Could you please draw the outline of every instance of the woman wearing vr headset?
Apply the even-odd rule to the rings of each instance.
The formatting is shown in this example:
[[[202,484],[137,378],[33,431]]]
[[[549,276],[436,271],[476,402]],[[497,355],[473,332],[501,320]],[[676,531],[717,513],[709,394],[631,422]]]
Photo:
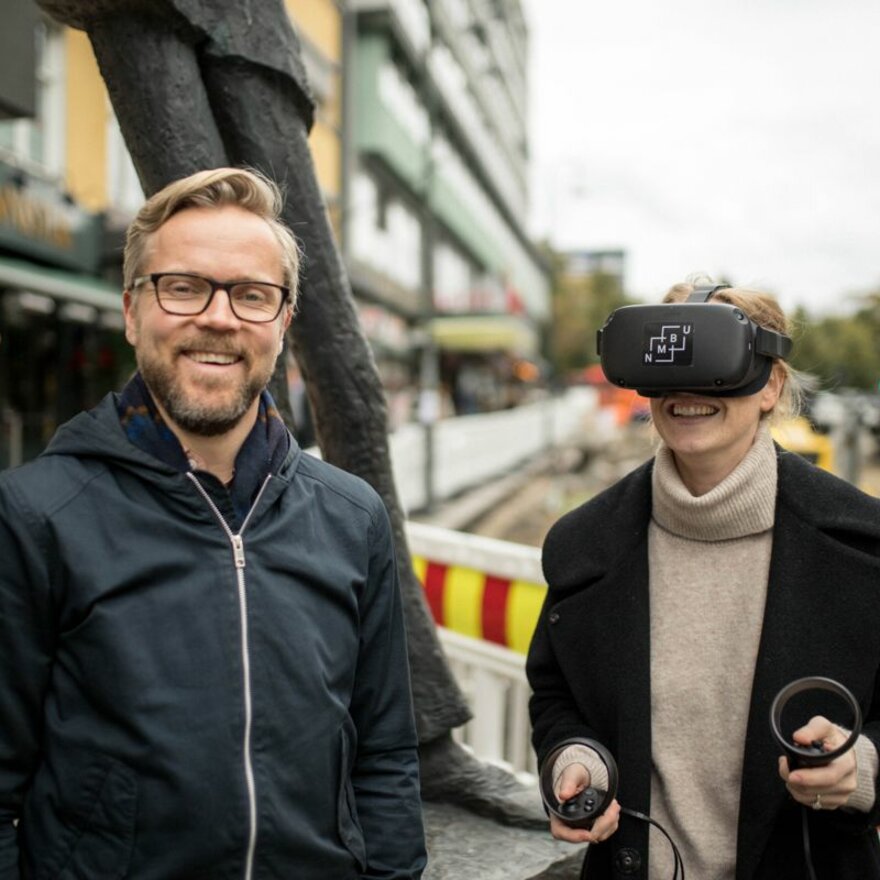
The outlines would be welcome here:
[[[591,880],[628,877],[665,880],[678,874],[676,853],[644,820],[648,813],[676,842],[690,877],[707,880],[803,880],[810,870],[823,880],[880,879],[878,760],[880,727],[880,501],[773,444],[769,423],[797,411],[799,379],[784,359],[790,348],[786,318],[774,298],[756,291],[685,283],[673,286],[661,305],[618,310],[604,327],[600,345],[608,377],[648,394],[659,444],[655,457],[555,524],[544,543],[543,563],[549,589],[528,656],[533,731],[554,837],[589,844],[582,876]],[[845,684],[859,702],[865,725],[853,748],[821,767],[790,769],[770,733],[769,716],[774,696],[793,679],[822,675]],[[792,735],[798,744],[831,752],[847,740],[848,731],[817,715]],[[578,828],[565,820],[566,810],[586,788],[602,812]],[[682,337],[680,369],[646,369],[677,344]],[[619,774],[609,794],[603,748],[612,756]],[[718,367],[718,359],[744,362],[741,374]]]

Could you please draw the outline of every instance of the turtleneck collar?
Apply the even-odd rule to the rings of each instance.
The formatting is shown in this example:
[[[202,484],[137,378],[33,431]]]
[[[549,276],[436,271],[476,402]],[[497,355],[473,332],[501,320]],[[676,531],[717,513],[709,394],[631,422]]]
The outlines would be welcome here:
[[[739,465],[719,484],[706,494],[698,497],[692,496],[679,475],[672,452],[664,443],[656,454],[652,477],[652,513],[654,521],[663,529],[684,538],[703,541],[727,540],[761,533],[772,528],[774,523],[777,485],[777,463],[776,452],[767,423],[762,421],[753,444]]]

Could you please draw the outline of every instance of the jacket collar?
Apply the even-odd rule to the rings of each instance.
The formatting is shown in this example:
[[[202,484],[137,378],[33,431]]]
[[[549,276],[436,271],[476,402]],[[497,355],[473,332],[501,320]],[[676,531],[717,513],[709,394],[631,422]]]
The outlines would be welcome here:
[[[42,455],[69,455],[85,460],[95,460],[106,466],[116,467],[136,473],[150,480],[161,482],[165,492],[192,500],[192,487],[183,470],[144,450],[129,439],[122,427],[118,413],[119,395],[110,392],[94,409],[79,414],[60,427]],[[279,459],[272,459],[272,473],[279,477],[283,486],[292,479],[298,468],[302,452],[292,435],[284,428],[288,443]],[[261,471],[264,476],[269,470]]]
[[[545,576],[551,590],[568,591],[592,582],[622,567],[633,553],[643,552],[651,515],[651,486],[652,458],[591,501],[586,507],[578,508],[561,518],[549,531],[543,546],[542,563]]]

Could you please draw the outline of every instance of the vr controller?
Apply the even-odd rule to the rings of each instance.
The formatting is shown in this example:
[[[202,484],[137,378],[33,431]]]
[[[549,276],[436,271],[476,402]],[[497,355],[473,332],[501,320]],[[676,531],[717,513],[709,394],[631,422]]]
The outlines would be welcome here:
[[[743,396],[758,392],[768,382],[774,358],[787,358],[792,346],[791,338],[757,325],[738,307],[724,303],[708,301],[715,292],[730,285],[698,286],[685,302],[623,307],[613,311],[597,334],[597,349],[605,375],[612,384],[637,390],[642,396],[657,397],[676,390],[714,396]]]
[[[813,676],[795,680],[779,691],[772,704],[770,714],[770,726],[774,738],[787,757],[790,768],[824,766],[853,747],[861,732],[862,716],[859,704],[853,695],[845,686],[830,678]],[[543,802],[548,812],[570,827],[589,829],[616,797],[618,784],[618,769],[614,758],[602,744],[587,738],[571,738],[560,743],[544,760],[540,776],[540,790]],[[840,698],[848,707],[852,717],[850,734],[846,741],[834,750],[826,751],[821,743],[815,742],[805,746],[795,743],[783,733],[783,714],[790,701],[798,695],[810,691],[824,691]],[[608,778],[607,788],[603,789],[591,785],[569,800],[560,803],[553,790],[553,769],[559,755],[571,745],[583,745],[593,750],[606,767]]]
[[[771,730],[776,741],[787,757],[790,768],[824,766],[852,748],[861,732],[862,718],[860,707],[854,696],[846,687],[835,680],[823,677],[806,677],[794,681],[779,691],[772,704],[770,715]],[[805,746],[797,744],[783,734],[783,713],[787,705],[796,696],[807,691],[825,691],[837,696],[848,706],[852,716],[852,729],[850,735],[844,743],[832,751],[826,751],[821,742],[815,742]]]
[[[543,802],[548,812],[570,827],[590,829],[597,818],[610,806],[616,795],[618,782],[618,770],[615,760],[604,746],[593,740],[586,738],[571,738],[560,743],[544,760],[540,777],[540,789]],[[574,797],[561,803],[553,791],[553,769],[557,759],[564,750],[573,745],[583,745],[593,750],[599,757],[605,766],[608,774],[608,783],[606,789],[589,786]]]
[[[597,818],[608,809],[617,795],[618,781],[618,770],[615,760],[606,748],[594,740],[576,737],[561,742],[545,759],[541,769],[539,785],[542,798],[547,811],[569,827],[590,829]],[[605,766],[608,779],[606,789],[591,785],[569,800],[560,803],[553,790],[553,768],[560,754],[571,745],[583,745],[593,750]],[[644,813],[621,806],[620,813],[649,824],[659,830],[669,843],[673,854],[673,880],[685,880],[684,866],[680,852],[674,840],[662,825]]]
[[[832,679],[820,677],[808,677],[794,681],[779,691],[772,704],[770,718],[772,734],[788,758],[791,767],[820,766],[828,763],[852,748],[861,732],[862,722],[861,710],[855,698],[847,688]],[[618,772],[615,760],[604,746],[594,740],[574,737],[558,744],[543,761],[539,783],[541,796],[547,811],[569,827],[590,829],[596,820],[611,804],[617,794]],[[815,690],[828,692],[842,699],[852,712],[852,731],[845,743],[831,751],[825,751],[822,743],[814,742],[807,746],[798,745],[782,733],[783,714],[791,699],[802,693]],[[553,770],[559,755],[568,747],[576,744],[588,747],[597,754],[605,766],[609,778],[605,789],[591,785],[569,800],[560,802],[553,790]],[[684,880],[684,864],[679,850],[670,834],[656,821],[643,813],[621,806],[620,813],[648,823],[659,830],[670,844],[673,855],[673,880]],[[803,810],[804,857],[810,880],[816,879],[809,843],[808,811]]]

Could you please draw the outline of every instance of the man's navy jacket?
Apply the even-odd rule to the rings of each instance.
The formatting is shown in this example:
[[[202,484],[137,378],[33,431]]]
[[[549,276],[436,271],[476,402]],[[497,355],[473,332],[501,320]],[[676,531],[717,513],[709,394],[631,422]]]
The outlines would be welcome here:
[[[61,428],[42,457],[0,477],[0,878],[269,879],[419,878],[425,859],[405,638],[389,520],[380,499],[363,481],[302,453],[294,442],[280,472],[268,477],[240,531],[233,532],[216,497],[193,474],[176,471],[132,445],[120,429],[113,396]]]

